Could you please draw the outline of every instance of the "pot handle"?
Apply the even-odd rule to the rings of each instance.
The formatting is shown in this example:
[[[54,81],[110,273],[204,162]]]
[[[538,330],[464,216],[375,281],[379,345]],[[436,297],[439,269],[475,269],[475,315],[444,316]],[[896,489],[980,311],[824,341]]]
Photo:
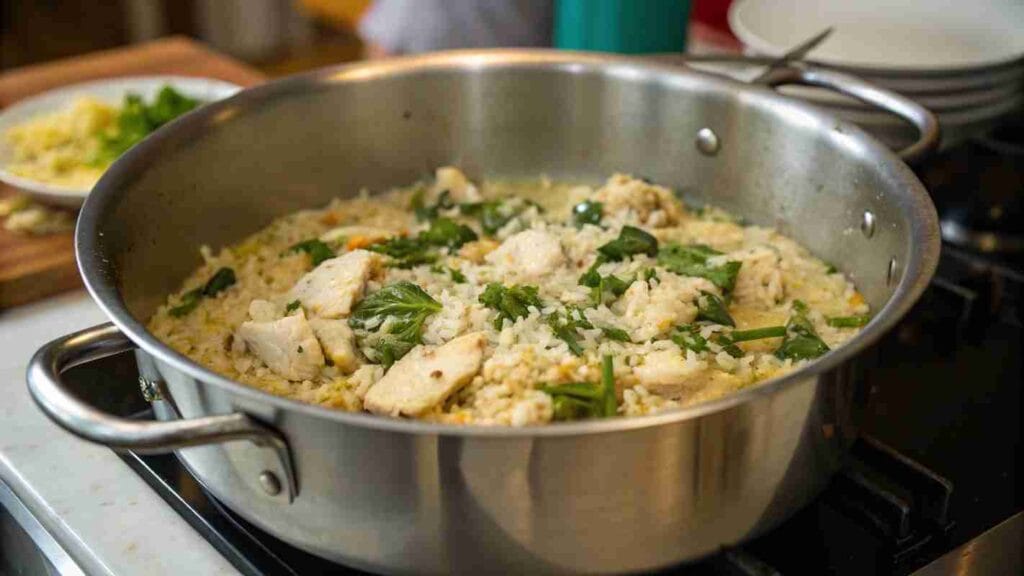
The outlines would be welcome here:
[[[813,86],[828,89],[853,98],[896,115],[914,126],[919,134],[918,139],[911,145],[897,152],[901,159],[908,164],[918,163],[934,152],[940,141],[940,128],[937,118],[928,110],[912,100],[894,92],[876,87],[855,77],[837,72],[812,68],[780,67],[769,71],[757,82],[772,87],[790,84]]]
[[[296,493],[296,481],[287,443],[279,433],[241,412],[173,421],[136,421],[106,414],[85,403],[70,392],[62,378],[62,373],[76,366],[134,349],[136,345],[112,324],[108,323],[89,328],[51,341],[38,350],[29,363],[27,374],[28,388],[35,402],[50,419],[71,433],[86,440],[107,446],[117,451],[133,451],[139,453],[166,453],[180,448],[240,440],[246,440],[274,452],[279,468],[278,473],[286,480],[278,490],[267,489],[266,484],[275,482],[259,479],[271,496],[282,495],[291,503]]]

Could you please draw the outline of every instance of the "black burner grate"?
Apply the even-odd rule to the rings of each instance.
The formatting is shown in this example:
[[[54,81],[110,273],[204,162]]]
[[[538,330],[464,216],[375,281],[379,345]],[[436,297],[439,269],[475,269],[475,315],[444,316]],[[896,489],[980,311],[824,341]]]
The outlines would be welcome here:
[[[766,537],[743,546],[726,550],[702,563],[666,570],[663,575],[698,576],[769,576],[805,573],[809,570],[825,570],[835,574],[865,574],[861,571],[846,572],[844,566],[858,570],[866,558],[873,572],[896,573],[917,558],[919,565],[935,556],[926,549],[944,550],[947,544],[942,540],[950,525],[947,517],[952,488],[951,482],[873,438],[865,437],[855,443],[848,463],[817,502]],[[248,576],[321,574],[328,575],[364,573],[328,562],[299,550],[251,526],[204,492],[173,456],[126,453],[121,457],[242,573]],[[805,534],[818,532],[817,542],[838,559],[807,557],[801,549],[807,545]],[[780,537],[788,543],[779,546]]]

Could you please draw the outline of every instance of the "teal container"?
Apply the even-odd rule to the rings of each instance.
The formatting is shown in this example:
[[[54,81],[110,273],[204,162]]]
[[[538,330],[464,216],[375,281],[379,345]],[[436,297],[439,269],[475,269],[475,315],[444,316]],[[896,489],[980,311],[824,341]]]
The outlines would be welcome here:
[[[691,0],[556,0],[554,44],[557,48],[634,54],[664,52],[682,52],[686,46],[686,33]]]

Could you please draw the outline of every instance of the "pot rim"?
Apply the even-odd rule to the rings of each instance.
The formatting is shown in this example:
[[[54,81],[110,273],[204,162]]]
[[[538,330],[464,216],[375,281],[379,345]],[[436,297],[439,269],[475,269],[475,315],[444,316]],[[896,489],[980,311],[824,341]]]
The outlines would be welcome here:
[[[126,153],[106,171],[84,203],[76,229],[76,257],[86,288],[112,322],[145,352],[204,383],[220,387],[247,400],[344,424],[399,433],[497,438],[558,437],[619,432],[681,422],[720,412],[808,381],[848,361],[895,326],[925,290],[937,266],[940,249],[938,220],[934,205],[919,179],[894,153],[857,127],[811,105],[764,88],[687,68],[626,56],[541,49],[491,49],[450,51],[329,67],[249,88],[227,99],[209,104],[161,128]],[[115,202],[120,191],[158,157],[165,146],[177,146],[211,126],[224,121],[275,96],[320,85],[357,82],[433,69],[478,69],[483,68],[523,68],[559,70],[570,74],[598,70],[625,78],[659,77],[706,89],[740,92],[744,100],[788,108],[795,114],[807,115],[842,132],[853,146],[884,159],[881,169],[904,190],[896,200],[910,220],[910,240],[902,275],[890,298],[865,328],[852,339],[804,368],[770,379],[715,400],[643,416],[516,427],[447,424],[383,417],[366,413],[337,410],[274,395],[227,378],[201,366],[159,341],[128,311],[113,281],[114,269],[105,259],[98,234],[102,213]]]

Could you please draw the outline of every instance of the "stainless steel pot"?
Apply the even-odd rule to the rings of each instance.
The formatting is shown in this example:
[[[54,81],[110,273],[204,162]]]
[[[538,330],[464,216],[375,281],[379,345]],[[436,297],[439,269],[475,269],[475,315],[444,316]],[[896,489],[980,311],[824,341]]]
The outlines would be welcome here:
[[[31,393],[49,417],[75,434],[120,449],[173,450],[209,491],[248,521],[302,549],[361,569],[406,573],[607,573],[648,570],[696,558],[768,530],[815,496],[827,481],[856,430],[857,408],[864,402],[852,360],[898,321],[924,289],[936,264],[940,245],[935,210],[920,183],[900,159],[855,127],[769,90],[673,67],[610,56],[539,51],[484,51],[441,54],[328,69],[252,89],[175,122],[130,151],[109,170],[84,204],[77,232],[77,251],[86,286],[114,322],[48,343],[33,359],[28,376]],[[233,243],[277,216],[365,188],[376,191],[415,180],[449,162],[475,175],[600,179],[616,170],[635,172],[682,190],[691,200],[712,202],[757,223],[776,226],[852,276],[878,315],[854,340],[803,370],[709,403],[641,418],[590,421],[521,429],[447,426],[335,411],[265,394],[217,375],[169,349],[147,332],[143,323],[198,263],[198,246]],[[59,374],[71,366],[137,346],[143,387],[162,422],[125,422],[87,407],[64,388]],[[837,75],[807,70],[776,70],[772,82],[816,83],[859,95],[908,118],[923,131],[911,155],[924,154],[938,139],[933,117],[907,100]]]

